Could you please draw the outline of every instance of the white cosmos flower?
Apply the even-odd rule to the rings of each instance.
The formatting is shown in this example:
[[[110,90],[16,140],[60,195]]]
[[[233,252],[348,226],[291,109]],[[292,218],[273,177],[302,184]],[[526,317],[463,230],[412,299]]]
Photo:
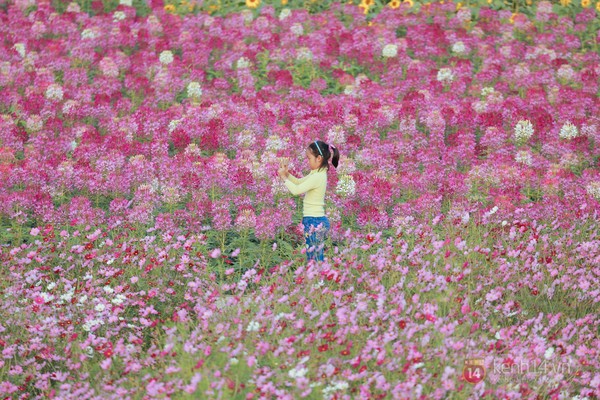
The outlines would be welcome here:
[[[288,375],[292,378],[299,378],[303,377],[308,373],[308,369],[304,367],[300,366],[292,369],[288,372]]]

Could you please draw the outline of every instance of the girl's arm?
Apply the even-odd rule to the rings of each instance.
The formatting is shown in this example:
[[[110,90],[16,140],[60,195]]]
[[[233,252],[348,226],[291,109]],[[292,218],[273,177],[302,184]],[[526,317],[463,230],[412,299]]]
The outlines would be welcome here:
[[[317,175],[315,174],[306,176],[300,179],[294,177],[288,174],[288,179],[286,179],[284,183],[293,195],[297,195],[308,192],[310,190],[318,187],[320,183]],[[298,183],[294,182],[291,178],[295,179]]]
[[[302,177],[303,178],[298,178],[294,176],[290,173],[288,173],[287,178],[288,179],[293,183],[296,185],[298,185],[305,181],[308,176]]]

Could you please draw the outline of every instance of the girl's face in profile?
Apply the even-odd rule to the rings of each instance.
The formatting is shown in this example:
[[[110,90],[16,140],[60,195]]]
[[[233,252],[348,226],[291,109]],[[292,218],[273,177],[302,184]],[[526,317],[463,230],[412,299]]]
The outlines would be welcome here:
[[[322,156],[316,156],[312,153],[310,149],[306,149],[306,155],[308,159],[309,165],[311,170],[315,170],[319,168],[322,160]]]

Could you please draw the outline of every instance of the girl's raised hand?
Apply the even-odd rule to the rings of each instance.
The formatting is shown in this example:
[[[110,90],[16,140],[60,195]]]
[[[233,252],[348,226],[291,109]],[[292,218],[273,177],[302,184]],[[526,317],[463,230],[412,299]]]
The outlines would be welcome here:
[[[278,169],[278,175],[284,180],[287,178],[288,174],[287,166],[283,166]]]
[[[289,159],[285,157],[279,159],[280,168],[278,170],[278,175],[284,180],[286,179],[289,173],[288,168]]]

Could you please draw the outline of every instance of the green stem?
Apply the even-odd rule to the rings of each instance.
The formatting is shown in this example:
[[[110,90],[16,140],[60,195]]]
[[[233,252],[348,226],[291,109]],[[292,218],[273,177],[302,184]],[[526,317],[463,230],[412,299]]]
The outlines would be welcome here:
[[[268,266],[269,263],[267,261],[267,244],[266,240],[261,243],[262,249],[262,255],[261,259],[264,265],[267,266]]]
[[[244,229],[243,231],[242,240],[241,249],[239,257],[239,263],[238,263],[240,270],[243,266],[243,257],[245,253],[246,245],[247,238],[248,234],[247,230]]]
[[[221,256],[219,272],[220,282],[223,282],[224,278],[224,271],[225,267],[224,263],[224,260]],[[225,250],[225,244],[226,232],[222,230],[221,235],[221,244],[220,248],[221,250],[221,254],[224,254]]]

